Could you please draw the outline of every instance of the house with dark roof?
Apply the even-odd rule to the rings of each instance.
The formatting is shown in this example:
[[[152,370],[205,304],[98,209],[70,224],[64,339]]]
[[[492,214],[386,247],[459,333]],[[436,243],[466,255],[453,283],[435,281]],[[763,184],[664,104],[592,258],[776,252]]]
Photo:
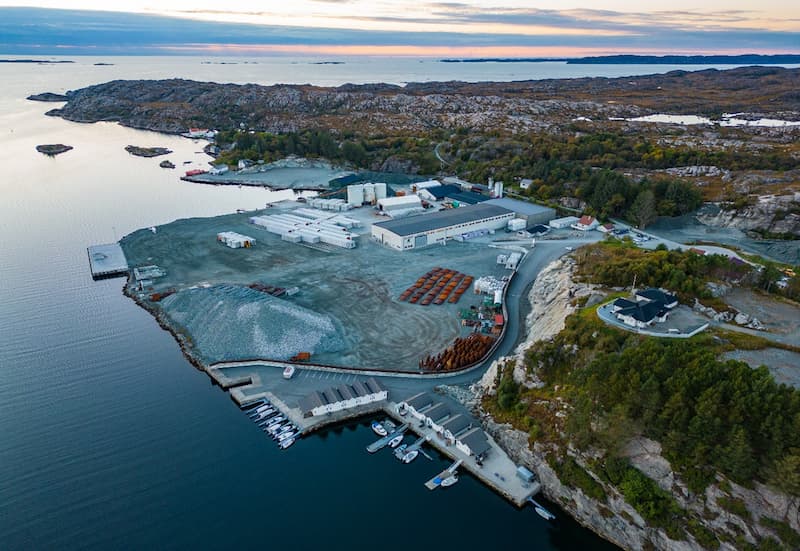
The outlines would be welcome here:
[[[454,415],[448,406],[442,403],[438,403],[425,413],[427,420],[427,425],[438,432],[443,432],[442,423]]]
[[[433,407],[435,403],[430,394],[426,392],[421,392],[405,400],[397,405],[400,409],[405,408],[411,415],[420,420],[425,420],[425,412]]]
[[[459,437],[456,442],[456,447],[464,453],[481,459],[491,447],[483,430],[477,427],[471,429]]]
[[[450,440],[454,440],[461,434],[472,428],[473,424],[473,420],[469,416],[462,414],[458,414],[445,421],[442,425],[445,438]]]
[[[642,290],[636,292],[636,298],[637,302],[647,302],[660,301],[667,309],[671,309],[678,305],[678,301],[676,296],[666,292],[664,290],[655,288],[650,288]]]
[[[645,328],[657,322],[666,322],[670,310],[678,305],[677,297],[661,289],[649,288],[635,293],[635,301],[619,298],[612,303],[611,312],[622,322],[632,327]]]

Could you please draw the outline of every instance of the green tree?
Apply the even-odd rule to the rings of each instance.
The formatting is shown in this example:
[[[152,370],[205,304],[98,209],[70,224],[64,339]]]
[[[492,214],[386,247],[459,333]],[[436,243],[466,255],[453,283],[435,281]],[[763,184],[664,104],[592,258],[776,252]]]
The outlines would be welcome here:
[[[654,221],[657,215],[655,197],[651,190],[645,189],[639,193],[631,206],[629,210],[630,216],[636,223],[640,229],[644,229]]]

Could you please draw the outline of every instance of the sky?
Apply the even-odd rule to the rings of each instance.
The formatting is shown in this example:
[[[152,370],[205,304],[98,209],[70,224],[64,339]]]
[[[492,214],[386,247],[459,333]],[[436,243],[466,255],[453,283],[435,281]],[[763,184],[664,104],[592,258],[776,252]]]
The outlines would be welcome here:
[[[658,54],[769,53],[800,53],[800,1],[774,0],[678,0],[644,2],[640,0],[474,0],[445,1],[375,0],[136,0],[111,2],[96,0],[0,0],[0,53],[143,53],[413,55],[480,57],[554,57],[620,53]]]

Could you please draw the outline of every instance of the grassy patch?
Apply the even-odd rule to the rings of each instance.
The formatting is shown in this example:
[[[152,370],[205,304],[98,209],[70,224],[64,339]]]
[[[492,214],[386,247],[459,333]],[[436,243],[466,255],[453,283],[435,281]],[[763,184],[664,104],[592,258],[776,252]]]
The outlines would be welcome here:
[[[595,500],[605,502],[607,497],[604,489],[595,479],[572,458],[569,457],[560,462],[554,459],[551,460],[550,464],[557,474],[561,482],[568,486],[582,490],[585,494]]]
[[[746,507],[744,502],[742,499],[728,496],[723,496],[717,499],[717,503],[724,509],[729,512],[738,516],[744,520],[749,522],[752,521],[752,516]]]

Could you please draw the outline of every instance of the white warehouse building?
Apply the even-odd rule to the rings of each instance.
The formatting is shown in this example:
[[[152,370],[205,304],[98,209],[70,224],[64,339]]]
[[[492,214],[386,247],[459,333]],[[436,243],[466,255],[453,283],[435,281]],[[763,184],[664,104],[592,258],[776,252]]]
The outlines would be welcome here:
[[[376,223],[372,225],[371,236],[380,243],[397,250],[407,250],[434,244],[443,244],[446,240],[472,232],[497,230],[506,227],[509,221],[515,217],[515,213],[499,206],[483,203],[441,211],[435,213]]]

